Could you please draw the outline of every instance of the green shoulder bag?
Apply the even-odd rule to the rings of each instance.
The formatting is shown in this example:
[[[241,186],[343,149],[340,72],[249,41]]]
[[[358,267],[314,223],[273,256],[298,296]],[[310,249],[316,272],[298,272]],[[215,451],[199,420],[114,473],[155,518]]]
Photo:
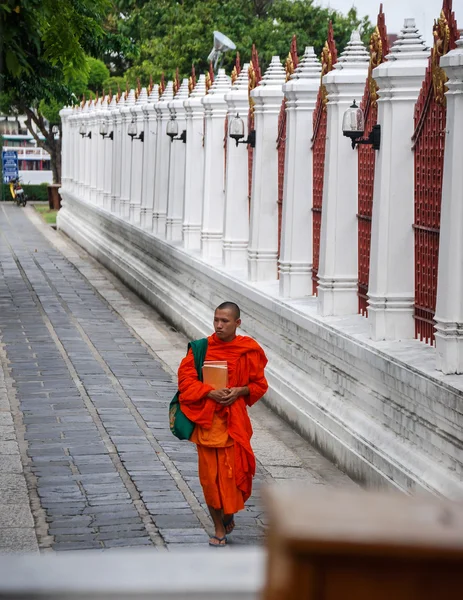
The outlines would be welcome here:
[[[181,440],[189,440],[195,427],[195,423],[188,419],[181,409],[179,398],[179,392],[178,390],[169,405],[169,420],[171,433]],[[202,381],[202,367],[206,355],[208,344],[207,337],[199,340],[193,341],[188,344],[188,351],[191,347],[193,354],[196,368],[199,380]]]

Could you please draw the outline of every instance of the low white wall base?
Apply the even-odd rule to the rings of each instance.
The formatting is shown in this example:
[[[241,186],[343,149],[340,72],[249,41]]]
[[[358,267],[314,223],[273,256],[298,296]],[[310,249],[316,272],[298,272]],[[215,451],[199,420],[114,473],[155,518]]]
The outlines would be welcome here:
[[[277,298],[278,282],[252,284],[206,262],[198,256],[140,229],[105,211],[80,200],[62,189],[63,207],[58,215],[58,227],[107,267],[187,336],[194,338],[211,333],[213,308],[225,300],[237,301],[243,311],[243,332],[259,339],[270,358],[267,373],[270,386],[266,399],[269,405],[352,477],[372,487],[391,486],[406,491],[425,491],[457,499],[463,499],[463,380],[457,376],[446,376],[435,370],[435,350],[415,340],[400,342],[374,342],[368,339],[368,322],[362,317],[318,317],[315,297],[286,301]]]
[[[122,550],[107,553],[78,551],[37,555],[28,554],[3,556],[0,565],[0,597],[12,600],[26,599],[43,600],[158,600],[217,600],[256,600],[261,597],[265,581],[266,553],[262,548],[237,548],[230,552],[213,552],[206,550],[186,550],[174,552],[158,551],[153,548],[144,550]],[[178,568],[180,562],[183,568]]]

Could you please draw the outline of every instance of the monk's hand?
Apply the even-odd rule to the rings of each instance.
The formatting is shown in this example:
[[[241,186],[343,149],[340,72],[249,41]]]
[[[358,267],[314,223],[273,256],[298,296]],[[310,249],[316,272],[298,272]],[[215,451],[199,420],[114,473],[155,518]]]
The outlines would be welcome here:
[[[223,388],[225,389],[211,390],[207,396],[209,398],[221,404],[224,399],[228,396],[229,390],[228,388]]]
[[[246,394],[247,387],[233,387],[227,389],[228,394],[221,400],[218,402],[223,406],[228,406],[232,404],[240,397]]]

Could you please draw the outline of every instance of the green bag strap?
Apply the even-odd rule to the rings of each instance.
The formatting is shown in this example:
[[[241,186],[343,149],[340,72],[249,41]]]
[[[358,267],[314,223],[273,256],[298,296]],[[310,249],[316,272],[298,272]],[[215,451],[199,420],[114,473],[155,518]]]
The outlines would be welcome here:
[[[208,342],[207,338],[203,338],[198,340],[192,341],[188,344],[188,349],[192,348],[193,355],[198,376],[199,380],[202,381],[202,368],[205,358],[207,351],[208,346]]]

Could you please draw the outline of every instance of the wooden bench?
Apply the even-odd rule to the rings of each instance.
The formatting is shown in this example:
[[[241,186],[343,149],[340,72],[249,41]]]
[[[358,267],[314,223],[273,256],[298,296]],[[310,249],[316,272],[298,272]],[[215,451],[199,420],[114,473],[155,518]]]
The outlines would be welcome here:
[[[442,600],[463,599],[463,505],[426,496],[413,497],[395,493],[387,493],[308,488],[301,486],[278,486],[267,489],[264,495],[269,517],[268,558],[264,600]]]

